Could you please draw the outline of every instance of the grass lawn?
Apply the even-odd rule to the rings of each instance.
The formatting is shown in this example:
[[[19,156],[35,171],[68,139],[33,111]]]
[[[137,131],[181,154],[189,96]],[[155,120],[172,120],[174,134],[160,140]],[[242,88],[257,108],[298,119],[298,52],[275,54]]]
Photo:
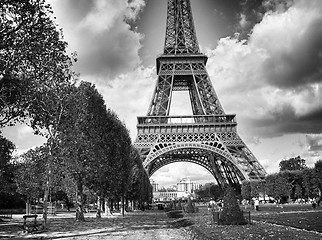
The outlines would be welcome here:
[[[305,229],[311,231],[317,231],[322,233],[322,208],[320,207],[316,209],[312,209],[310,205],[303,205],[289,204],[291,205],[286,205],[282,208],[277,208],[276,206],[271,207],[267,207],[263,206],[262,211],[257,212],[253,214],[252,219],[259,221],[264,221],[281,225],[290,226],[301,229]],[[274,207],[276,208],[274,212]]]
[[[285,240],[302,239],[318,240],[322,239],[322,208],[320,207],[314,210],[308,205],[297,205],[290,204],[282,206],[284,208],[277,207],[274,205],[261,205],[261,211],[256,212],[251,209],[245,209],[252,212],[251,213],[252,224],[240,226],[229,226],[219,225],[213,222],[212,217],[203,206],[198,214],[191,214],[186,217],[195,223],[190,229],[195,232],[195,234],[199,236],[199,239],[248,239],[252,240],[259,239],[263,240],[268,239],[281,239]]]

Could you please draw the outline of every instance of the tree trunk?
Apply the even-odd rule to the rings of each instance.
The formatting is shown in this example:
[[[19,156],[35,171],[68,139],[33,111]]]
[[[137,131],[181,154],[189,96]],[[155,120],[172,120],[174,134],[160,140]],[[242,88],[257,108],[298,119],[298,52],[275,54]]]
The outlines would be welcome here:
[[[30,200],[28,196],[26,203],[26,215],[32,214],[31,213],[31,209]]]
[[[133,212],[135,209],[135,203],[133,199],[131,202],[131,208]]]
[[[47,165],[47,170],[46,168],[47,174],[47,180],[44,192],[44,196],[43,211],[44,226],[46,229],[47,224],[48,206],[48,201],[49,193],[51,185],[52,166],[53,158],[53,154],[52,156],[53,150],[53,142],[48,140],[49,143],[50,141],[49,148],[49,155]]]
[[[125,210],[125,205],[124,196],[122,196],[121,201],[122,206],[121,207],[121,211],[123,218],[124,216],[125,212],[124,214]]]
[[[48,209],[47,204],[49,192],[49,184],[47,180],[47,185],[44,192],[44,196],[43,209],[43,213],[44,225],[46,228],[47,223],[47,219]]]
[[[81,180],[79,179],[77,183],[77,188],[76,205],[76,220],[79,221],[85,221],[83,209],[83,203],[84,199],[83,194],[83,185]]]
[[[109,203],[109,199],[107,198],[105,198],[105,215],[107,216],[111,216],[112,215],[110,210]]]
[[[101,218],[101,198],[99,195],[97,198],[97,207],[96,218]]]

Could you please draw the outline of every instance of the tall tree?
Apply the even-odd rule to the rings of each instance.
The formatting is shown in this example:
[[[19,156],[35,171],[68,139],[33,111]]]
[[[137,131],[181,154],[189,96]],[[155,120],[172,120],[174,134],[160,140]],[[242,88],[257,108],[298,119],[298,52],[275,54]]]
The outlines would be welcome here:
[[[243,212],[241,211],[237,201],[236,194],[233,188],[229,185],[228,185],[225,190],[223,201],[224,201],[223,210],[220,215],[220,222],[225,225],[242,225],[247,223],[243,216]]]
[[[87,82],[81,82],[80,86],[74,89],[70,102],[68,110],[69,114],[64,117],[60,137],[62,148],[62,152],[67,170],[75,181],[77,186],[78,205],[77,220],[83,220],[83,187],[85,186],[94,191],[98,196],[117,195],[121,194],[124,187],[124,172],[127,171],[127,163],[129,152],[127,145],[131,143],[126,128],[117,118],[113,112],[107,110],[102,97],[97,91],[94,85]]]
[[[316,173],[314,169],[312,168],[308,168],[301,171],[302,182],[303,194],[305,198],[313,198],[319,195],[320,187],[319,189],[318,176],[314,173]]]
[[[14,177],[14,173],[15,167],[12,161],[12,154],[15,148],[14,144],[12,142],[0,135],[0,188],[0,206],[4,206],[5,204],[4,202],[7,197],[8,194],[13,194],[15,191]]]
[[[283,160],[279,163],[280,171],[284,171],[288,170],[290,171],[297,170],[301,170],[306,168],[305,160],[303,159],[299,156],[296,156],[298,157],[287,159],[289,160]]]
[[[131,151],[130,160],[131,162],[128,187],[126,196],[129,200],[133,201],[142,202],[150,202],[152,198],[152,186],[151,186],[149,178],[143,166],[138,150],[133,146],[131,147]]]
[[[26,197],[26,214],[30,214],[30,202],[32,199],[39,198],[41,194],[43,194],[46,187],[46,166],[48,159],[48,149],[44,147],[40,147],[33,150],[32,149],[25,153],[21,155],[19,161],[17,169],[15,173],[15,180],[18,192]]]
[[[0,39],[2,39],[0,46],[0,98],[1,104],[0,111],[0,127],[10,124],[12,120],[23,119],[27,113],[28,106],[33,103],[34,95],[41,91],[40,85],[44,85],[43,88],[51,88],[53,85],[50,80],[55,76],[61,78],[61,83],[70,73],[67,71],[70,59],[65,53],[67,43],[61,40],[63,34],[57,28],[50,16],[52,12],[51,7],[45,3],[45,0],[4,0],[0,2],[1,15],[0,13]]]
[[[271,174],[267,176],[266,177],[266,191],[269,196],[271,196],[276,199],[281,199],[285,197],[289,197],[292,189],[292,187],[291,183],[288,182],[287,179],[279,174]]]
[[[315,164],[314,168],[315,174],[317,180],[319,191],[319,196],[321,199],[322,191],[322,160],[318,160]]]
[[[0,127],[10,124],[11,121],[25,117],[27,113],[31,120],[30,124],[36,134],[40,134],[46,137],[49,149],[48,174],[48,183],[51,183],[51,168],[57,143],[57,137],[70,90],[77,76],[71,69],[72,63],[76,58],[75,56],[69,57],[66,53],[67,44],[63,39],[62,32],[58,30],[56,25],[51,18],[52,11],[50,6],[45,4],[45,0],[4,0],[0,2],[1,13],[0,38],[2,40],[0,46],[1,91],[5,104],[0,106],[1,116],[6,116],[1,120]],[[49,186],[46,187],[44,195],[44,212],[43,216],[46,224],[47,220],[47,203]],[[12,92],[13,94],[12,102],[8,101],[8,97]],[[23,88],[23,92],[18,90]],[[13,82],[19,82],[14,85]]]
[[[251,200],[252,197],[251,192],[251,185],[250,181],[244,180],[242,183],[241,190],[241,194],[243,199],[250,200]]]
[[[251,182],[250,180],[251,192],[251,196],[257,198],[261,195],[265,196],[266,192],[265,183],[265,181],[261,180],[252,180]]]

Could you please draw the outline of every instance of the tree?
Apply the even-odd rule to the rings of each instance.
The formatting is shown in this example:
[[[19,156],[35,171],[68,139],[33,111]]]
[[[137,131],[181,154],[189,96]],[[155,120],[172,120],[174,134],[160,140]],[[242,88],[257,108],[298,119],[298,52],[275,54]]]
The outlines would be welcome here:
[[[318,160],[315,164],[314,169],[315,173],[315,177],[316,177],[319,190],[319,196],[321,199],[322,187],[322,160]]]
[[[251,197],[253,198],[257,198],[261,195],[265,196],[266,192],[265,185],[265,181],[263,180],[252,180],[251,182],[250,180],[251,193]]]
[[[44,147],[41,147],[34,150],[30,150],[20,156],[19,164],[15,173],[15,180],[18,192],[26,197],[26,214],[30,214],[31,209],[30,207],[30,203],[33,199],[38,198],[43,194],[46,186],[46,164],[48,160],[48,149]]]
[[[224,200],[223,209],[223,210],[220,215],[220,222],[225,225],[239,225],[246,224],[246,221],[243,216],[243,212],[241,211],[237,201],[236,195],[234,189],[229,185],[228,185],[225,190],[224,197],[223,202]]]
[[[1,181],[0,189],[0,193],[5,192],[9,192],[12,187],[13,166],[11,162],[10,162],[12,158],[12,152],[14,151],[15,147],[13,143],[7,139],[0,135],[0,183]]]
[[[298,170],[302,170],[306,168],[305,160],[303,159],[299,156],[296,156],[298,157],[287,159],[289,160],[283,160],[279,163],[280,171],[284,171],[288,170],[291,171]]]
[[[251,192],[251,185],[250,181],[244,180],[243,182],[242,180],[241,192],[242,198],[247,200],[251,200],[252,197]]]
[[[301,171],[302,179],[303,196],[306,198],[311,198],[315,197],[319,195],[319,190],[320,190],[319,186],[318,175],[317,176],[315,170],[311,168],[308,168]]]
[[[202,188],[196,191],[196,194],[201,198],[213,198],[217,199],[218,198],[222,198],[223,196],[223,192],[219,185],[212,183],[206,183]]]
[[[68,115],[64,115],[62,127],[59,136],[61,148],[61,155],[65,165],[66,170],[74,180],[77,186],[77,204],[78,210],[76,218],[79,220],[84,220],[83,213],[83,189],[85,186],[92,190],[100,197],[104,196],[109,197],[113,196],[117,198],[124,195],[127,185],[130,168],[129,167],[129,161],[131,141],[127,129],[119,120],[114,112],[107,110],[102,97],[93,85],[87,82],[81,82],[79,86],[73,90],[67,110]]]
[[[14,144],[12,142],[0,135],[0,190],[0,208],[5,208],[9,206],[13,196],[15,192],[14,176],[15,166],[13,162],[12,161],[12,154],[15,148]]]
[[[49,173],[47,183],[51,184],[51,168],[57,143],[57,137],[62,118],[69,94],[77,76],[71,69],[72,63],[76,60],[76,56],[69,57],[66,53],[67,43],[62,40],[62,32],[58,30],[56,25],[51,18],[52,11],[49,5],[45,4],[45,0],[4,0],[0,2],[1,14],[1,27],[0,32],[2,41],[0,45],[0,62],[1,78],[7,84],[1,84],[1,90],[5,105],[0,107],[1,115],[5,116],[0,124],[0,128],[14,120],[23,118],[27,115],[31,119],[30,124],[36,134],[42,135],[46,137],[49,150],[49,159],[47,167]],[[48,185],[44,194],[44,212],[43,216],[46,224],[47,220],[47,203],[49,187]],[[14,97],[12,102],[8,101],[8,97],[12,92]],[[17,84],[10,84],[6,82],[17,82]],[[18,90],[23,88],[23,92]]]
[[[129,181],[129,188],[128,186],[126,197],[130,200],[134,201],[138,201],[140,203],[144,202],[149,203],[152,199],[152,186],[151,186],[149,178],[143,166],[138,150],[133,146],[131,148],[131,156],[130,154],[131,164],[130,169],[131,169]]]
[[[266,183],[266,191],[269,196],[271,196],[276,199],[283,199],[289,197],[292,189],[292,185],[288,181],[286,178],[279,174],[269,174],[271,175],[267,175],[265,179]]]
[[[39,92],[39,85],[46,83],[45,88],[54,87],[47,82],[55,76],[63,75],[68,78],[68,73],[65,69],[70,59],[65,53],[67,43],[61,40],[62,33],[58,31],[55,24],[51,19],[52,10],[50,6],[45,4],[45,0],[2,0],[0,4],[1,13],[0,18],[1,23],[0,28],[0,39],[2,39],[0,46],[0,102],[1,100],[0,109],[0,127],[12,124],[12,121],[24,119],[28,111],[28,106],[33,103],[34,95]],[[61,71],[57,71],[58,67]]]
[[[13,125],[15,120],[20,120],[25,118],[25,112],[20,105],[21,103],[22,87],[22,83],[17,78],[13,78],[8,74],[0,75],[0,128],[1,128],[7,125]]]

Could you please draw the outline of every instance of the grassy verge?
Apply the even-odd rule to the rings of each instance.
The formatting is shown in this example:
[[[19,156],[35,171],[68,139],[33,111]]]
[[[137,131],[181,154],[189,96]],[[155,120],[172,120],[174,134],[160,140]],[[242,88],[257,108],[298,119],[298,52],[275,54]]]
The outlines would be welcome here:
[[[276,224],[294,227],[300,229],[305,229],[309,231],[314,231],[321,232],[322,234],[322,211],[311,211],[309,212],[298,212],[294,213],[294,212],[290,213],[284,212],[286,213],[278,213],[264,214],[253,216],[253,220],[263,221]]]
[[[227,226],[215,224],[212,219],[212,217],[205,209],[201,209],[200,214],[194,214],[186,215],[187,218],[195,223],[189,227],[194,233],[199,232],[199,239],[246,239],[255,240],[259,239],[263,240],[270,239],[281,239],[285,240],[302,239],[318,240],[322,239],[322,210],[306,211],[312,209],[303,209],[303,206],[287,206],[290,208],[284,207],[283,209],[274,207],[263,209],[259,212],[251,211],[252,219],[252,224],[240,226]]]

